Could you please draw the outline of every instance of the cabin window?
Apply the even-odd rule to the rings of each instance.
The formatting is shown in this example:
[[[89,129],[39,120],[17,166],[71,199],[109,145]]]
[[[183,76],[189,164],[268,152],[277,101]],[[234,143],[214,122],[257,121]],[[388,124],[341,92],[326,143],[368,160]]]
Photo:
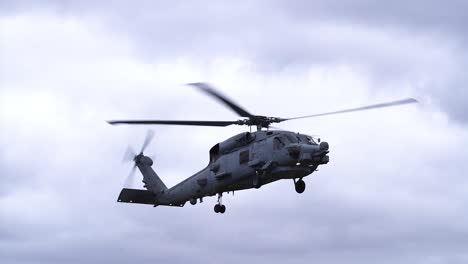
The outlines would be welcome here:
[[[282,149],[285,145],[281,140],[279,137],[275,137],[273,141],[273,148],[274,150],[278,150]]]
[[[241,151],[240,153],[239,160],[240,164],[241,164],[245,163],[249,161],[249,150],[244,150],[246,151]]]

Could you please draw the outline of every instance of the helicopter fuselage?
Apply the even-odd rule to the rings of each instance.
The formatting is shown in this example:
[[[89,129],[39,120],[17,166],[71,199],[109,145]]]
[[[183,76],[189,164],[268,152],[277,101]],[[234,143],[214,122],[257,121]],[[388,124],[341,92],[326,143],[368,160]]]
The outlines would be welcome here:
[[[194,205],[197,199],[222,193],[253,188],[259,188],[263,185],[282,179],[300,179],[314,172],[319,165],[328,163],[328,145],[325,141],[319,144],[315,143],[312,137],[287,131],[259,131],[251,133],[247,132],[239,134],[213,146],[210,151],[210,161],[207,167],[171,188],[158,194],[155,205],[165,205],[180,206],[189,201]]]

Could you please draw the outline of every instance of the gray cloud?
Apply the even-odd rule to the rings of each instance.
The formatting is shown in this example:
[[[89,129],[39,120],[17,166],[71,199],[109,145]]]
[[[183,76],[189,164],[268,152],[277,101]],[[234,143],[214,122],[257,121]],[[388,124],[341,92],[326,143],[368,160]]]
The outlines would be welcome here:
[[[2,128],[0,142],[0,258],[4,263],[162,262],[257,262],[376,263],[465,263],[468,257],[466,253],[466,178],[467,135],[464,127],[454,124],[435,108],[404,108],[285,124],[288,129],[323,135],[332,144],[332,162],[307,179],[308,191],[300,196],[294,193],[292,183],[286,181],[225,197],[229,212],[221,217],[212,213],[213,197],[194,207],[186,206],[182,210],[117,204],[115,200],[131,164],[119,165],[127,143],[138,148],[146,128],[109,127],[103,121],[110,118],[237,118],[233,113],[181,84],[188,81],[209,80],[255,113],[291,116],[418,94],[429,102],[438,100],[451,117],[464,121],[466,98],[462,88],[465,47],[455,45],[456,17],[436,31],[413,17],[418,8],[412,7],[407,14],[400,4],[393,9],[396,16],[384,16],[383,8],[340,5],[336,3],[315,6],[273,5],[259,2],[237,6],[220,4],[207,7],[163,4],[115,2],[111,5],[91,2],[51,2],[37,6],[32,2],[2,2],[3,19],[14,18],[7,27],[0,26],[0,37],[8,36],[8,41],[1,42],[0,88],[0,113]],[[173,185],[206,164],[208,147],[243,129],[171,128],[156,127],[156,140],[149,150],[156,155],[156,168],[166,183]],[[428,5],[425,19],[436,21],[435,5]]]
[[[253,62],[253,70],[270,73],[292,69],[306,69],[312,66],[344,64],[367,73],[376,81],[375,89],[396,89],[412,88],[419,97],[430,97],[430,102],[443,108],[454,119],[464,123],[468,120],[464,85],[466,81],[463,74],[468,56],[466,52],[465,26],[468,22],[463,12],[466,4],[462,1],[453,1],[449,4],[441,1],[427,1],[379,3],[371,1],[295,1],[267,3],[261,1],[238,4],[219,3],[215,4],[187,3],[167,4],[163,2],[141,1],[136,4],[123,1],[114,1],[110,7],[106,2],[78,1],[50,1],[45,4],[49,9],[30,1],[16,2],[5,1],[3,9],[21,13],[31,9],[71,17],[84,17],[95,23],[105,22],[106,27],[126,38],[135,46],[133,52],[148,63],[154,63],[189,58],[199,62],[201,67],[210,60],[222,57],[245,57]]]

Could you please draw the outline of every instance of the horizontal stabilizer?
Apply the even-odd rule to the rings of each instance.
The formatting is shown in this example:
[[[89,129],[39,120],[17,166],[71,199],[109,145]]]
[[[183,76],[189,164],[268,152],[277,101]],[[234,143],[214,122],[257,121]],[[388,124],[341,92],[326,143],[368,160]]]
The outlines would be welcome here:
[[[152,205],[156,204],[156,197],[153,192],[147,190],[143,190],[133,189],[123,188],[118,198],[118,202],[128,203],[145,204],[152,204]]]

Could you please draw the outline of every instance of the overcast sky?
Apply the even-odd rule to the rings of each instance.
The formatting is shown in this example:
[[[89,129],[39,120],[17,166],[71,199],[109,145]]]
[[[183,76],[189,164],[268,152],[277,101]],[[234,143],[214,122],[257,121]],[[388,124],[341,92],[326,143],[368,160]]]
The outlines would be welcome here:
[[[468,263],[468,163],[468,101],[467,84],[468,52],[466,1],[192,1],[24,1],[0,0],[0,263],[11,263],[236,263],[244,262],[271,263],[464,263]],[[184,84],[197,81],[210,82],[254,114],[287,117],[305,115],[411,97],[417,98],[421,104],[329,117],[291,121],[278,126],[284,129],[320,136],[330,144],[330,162],[305,179],[308,186],[304,194],[296,194],[292,181],[280,181],[256,190],[242,191],[223,199],[228,211],[223,215],[213,213],[214,197],[208,198],[201,205],[172,208],[119,204],[116,200],[132,165],[120,163],[128,145],[139,148],[149,127],[111,127],[104,120],[126,118],[236,120],[236,114]],[[155,157],[155,168],[167,186],[172,186],[207,165],[209,147],[247,128],[151,127],[157,136],[145,154]],[[136,173],[133,186],[141,189],[141,175]]]

